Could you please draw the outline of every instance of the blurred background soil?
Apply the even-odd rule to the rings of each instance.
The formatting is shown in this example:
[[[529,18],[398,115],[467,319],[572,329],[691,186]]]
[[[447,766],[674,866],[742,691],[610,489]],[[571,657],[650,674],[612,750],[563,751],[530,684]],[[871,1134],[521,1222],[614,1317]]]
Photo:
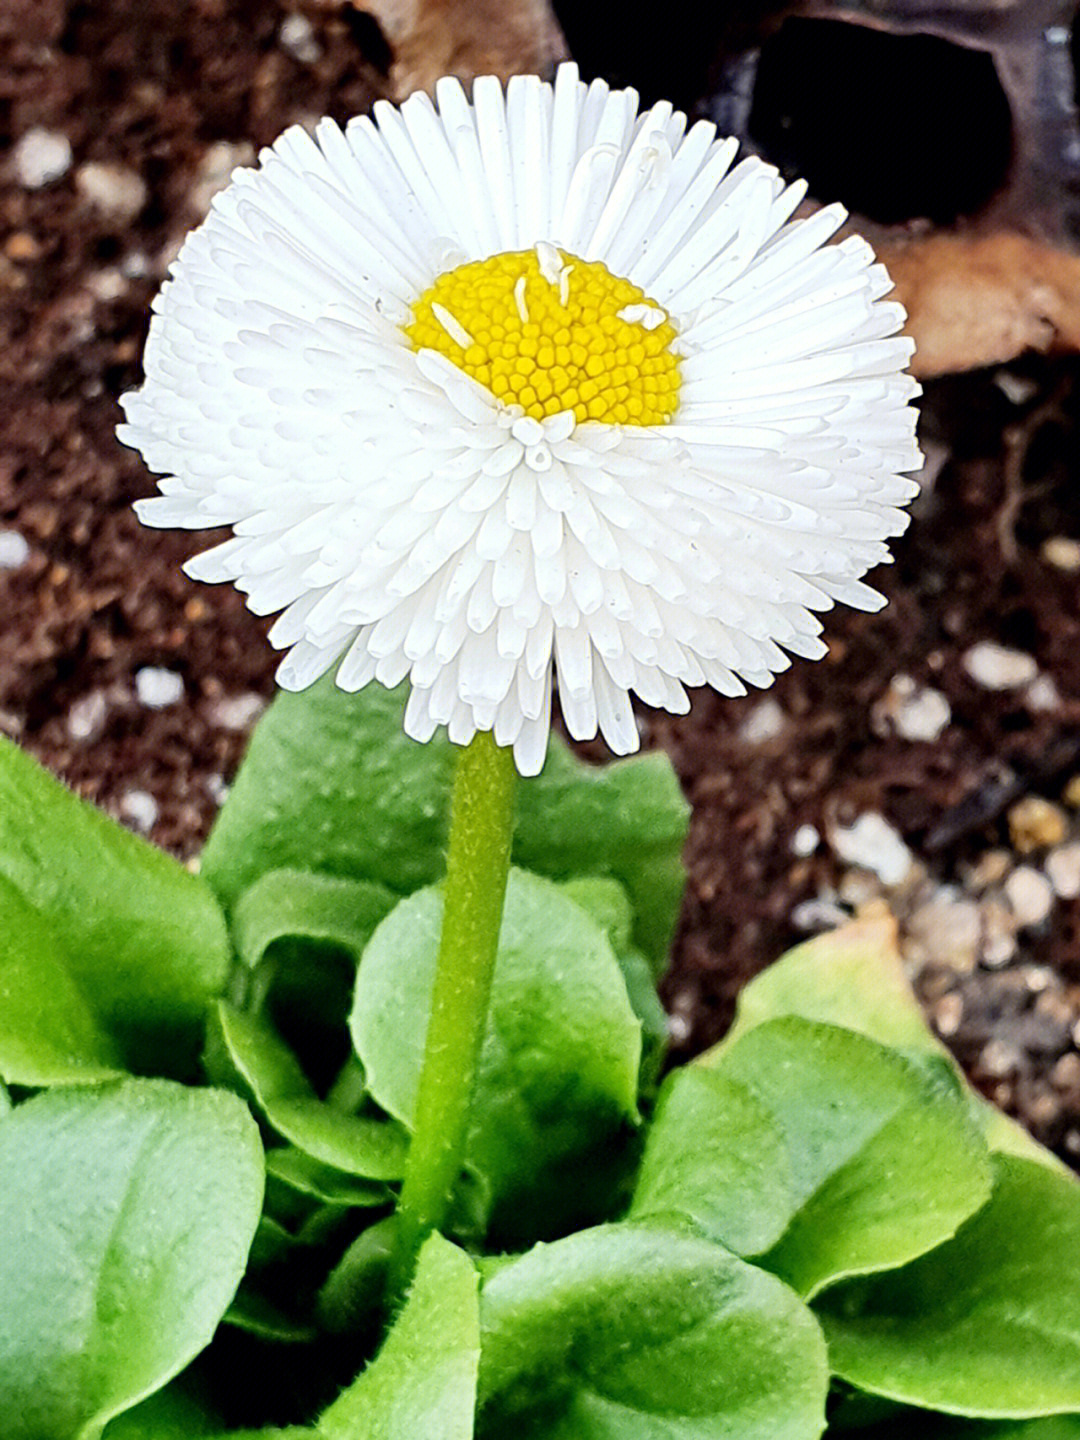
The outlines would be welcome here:
[[[891,602],[877,617],[840,611],[826,617],[827,660],[796,664],[770,691],[733,702],[700,692],[688,718],[640,712],[645,743],[670,753],[693,807],[687,899],[665,996],[678,1049],[695,1051],[723,1033],[739,985],[791,944],[869,906],[886,904],[899,921],[905,957],[932,1021],[978,1085],[1075,1165],[1080,1160],[1080,364],[1072,355],[1026,354],[927,382],[922,432],[929,464],[896,564],[872,577]],[[186,859],[198,853],[272,684],[276,658],[234,591],[191,584],[178,570],[198,538],[141,529],[129,507],[153,485],[141,462],[114,441],[118,394],[136,384],[150,301],[186,230],[204,215],[214,189],[289,123],[355,114],[395,89],[397,31],[349,4],[235,0],[0,0],[0,727],[96,804]],[[845,200],[889,243],[946,226],[954,237],[1007,190],[1016,149],[1007,100],[988,81],[947,137],[934,117],[950,61],[878,53],[869,83],[851,35],[795,36],[803,88],[783,84],[793,32],[776,7],[730,5],[708,35],[694,29],[689,6],[629,7],[616,27],[609,7],[568,0],[555,7],[566,45],[585,70],[708,114],[753,118],[752,143],[787,168],[817,169],[813,137],[835,124],[819,198]],[[837,55],[860,80],[837,110]],[[755,54],[753,105],[738,56]]]

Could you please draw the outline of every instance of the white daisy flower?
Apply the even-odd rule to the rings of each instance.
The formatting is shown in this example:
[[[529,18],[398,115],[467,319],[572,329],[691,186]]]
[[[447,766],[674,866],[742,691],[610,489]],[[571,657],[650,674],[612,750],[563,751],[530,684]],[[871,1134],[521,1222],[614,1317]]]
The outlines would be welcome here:
[[[411,681],[404,728],[421,741],[443,724],[457,744],[489,729],[527,775],[543,765],[554,688],[572,736],[601,735],[616,754],[639,747],[630,692],[651,705],[685,713],[688,686],[709,685],[730,696],[767,683],[796,656],[821,657],[819,612],[839,601],[869,610],[885,602],[859,578],[889,557],[885,541],[903,531],[921,457],[914,441],[916,383],[902,371],[912,351],[885,272],[859,237],[826,245],[845,217],[837,205],[792,222],[804,190],[755,157],[734,164],[737,145],[661,103],[640,114],[636,92],[580,83],[575,66],[562,65],[553,86],[532,77],[476,80],[471,102],[455,80],[347,124],[290,129],[216,199],[210,216],[187,240],[154,307],[141,390],[125,396],[121,437],[167,478],[137,512],[151,526],[232,527],[235,535],[185,566],[194,579],[235,582],[257,614],[282,611],[270,639],[289,651],[277,674],[282,687],[301,690],[334,665],[342,689]]]

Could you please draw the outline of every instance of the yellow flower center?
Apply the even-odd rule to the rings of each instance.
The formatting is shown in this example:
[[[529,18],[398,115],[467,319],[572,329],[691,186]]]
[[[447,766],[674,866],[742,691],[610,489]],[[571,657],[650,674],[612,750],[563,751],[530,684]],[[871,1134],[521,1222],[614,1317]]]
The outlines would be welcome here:
[[[500,253],[482,261],[466,263],[440,276],[413,305],[413,322],[403,328],[414,349],[435,349],[485,386],[503,403],[518,406],[536,420],[571,409],[577,419],[643,426],[666,424],[676,411],[681,380],[678,357],[670,347],[677,333],[667,314],[630,281],[611,274],[604,264],[580,259],[543,242],[532,251]]]

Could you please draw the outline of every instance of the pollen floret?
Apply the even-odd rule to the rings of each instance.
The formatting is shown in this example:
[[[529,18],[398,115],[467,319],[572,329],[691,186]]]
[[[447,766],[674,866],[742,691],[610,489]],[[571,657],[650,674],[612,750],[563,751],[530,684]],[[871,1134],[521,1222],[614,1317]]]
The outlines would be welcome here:
[[[543,243],[532,251],[503,253],[458,267],[440,276],[413,306],[413,322],[403,328],[414,348],[437,350],[486,387],[500,402],[522,406],[526,415],[537,420],[570,410],[577,420],[646,426],[668,423],[677,409],[680,377],[678,356],[669,348],[677,333],[668,315],[629,280],[613,275],[601,261],[588,262]]]

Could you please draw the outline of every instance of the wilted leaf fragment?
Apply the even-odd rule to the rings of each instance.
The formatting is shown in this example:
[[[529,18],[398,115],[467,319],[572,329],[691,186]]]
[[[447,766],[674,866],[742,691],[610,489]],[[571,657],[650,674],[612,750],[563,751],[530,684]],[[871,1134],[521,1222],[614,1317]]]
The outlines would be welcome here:
[[[514,1435],[523,1440],[759,1440],[813,1440],[823,1431],[827,1370],[825,1349],[814,1318],[787,1286],[700,1236],[653,1222],[601,1226],[537,1248],[494,1271],[481,1295],[481,1437]]]
[[[47,1091],[17,1108],[0,1127],[0,1296],[0,1413],[4,1418],[4,1440],[90,1440],[104,1423],[162,1386],[208,1344],[240,1281],[260,1211],[263,1182],[262,1152],[256,1126],[240,1100],[220,1091],[187,1089],[169,1082],[131,1080],[97,1087]]]
[[[954,1238],[900,1270],[838,1287],[819,1301],[820,1312],[835,1372],[859,1388],[913,1405],[969,1417],[1018,1418],[1080,1411],[1080,1184],[1033,1161],[1002,1155],[996,1159],[997,1181],[990,1202],[967,1222]]]
[[[410,1294],[378,1356],[353,1384],[319,1417],[318,1440],[472,1440],[480,1344],[476,1270],[465,1253],[436,1234],[429,1238],[421,1252]]]

